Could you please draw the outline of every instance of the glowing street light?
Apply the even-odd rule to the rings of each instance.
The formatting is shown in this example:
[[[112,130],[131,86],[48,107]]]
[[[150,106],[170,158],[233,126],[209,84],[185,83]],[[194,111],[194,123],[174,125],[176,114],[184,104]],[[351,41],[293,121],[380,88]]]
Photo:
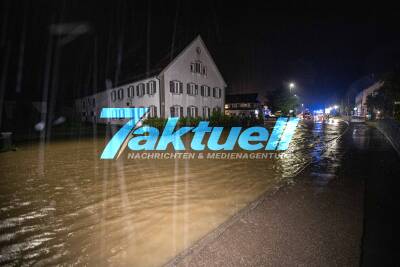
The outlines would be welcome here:
[[[289,87],[290,93],[292,90],[295,86],[295,85],[292,81],[289,85]]]

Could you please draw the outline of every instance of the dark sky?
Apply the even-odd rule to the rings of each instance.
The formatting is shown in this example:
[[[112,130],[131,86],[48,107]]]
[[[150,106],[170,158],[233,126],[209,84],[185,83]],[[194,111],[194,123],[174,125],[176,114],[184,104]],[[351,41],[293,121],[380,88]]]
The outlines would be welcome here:
[[[106,79],[121,82],[131,77],[146,72],[147,54],[152,69],[157,66],[161,58],[168,57],[174,39],[176,49],[184,46],[199,34],[203,37],[228,85],[228,93],[258,92],[264,95],[269,91],[284,86],[290,81],[296,82],[296,91],[306,104],[336,102],[346,91],[352,82],[372,73],[378,74],[399,64],[399,32],[396,28],[395,17],[398,12],[394,9],[382,10],[376,7],[354,7],[349,6],[321,9],[311,4],[289,4],[278,6],[263,3],[224,1],[185,1],[181,0],[161,1],[108,1],[16,1],[2,1],[1,28],[2,68],[4,69],[4,56],[8,50],[10,57],[7,79],[7,98],[41,99],[46,78],[50,77],[49,91],[57,91],[57,97],[68,104],[74,97],[104,88]],[[53,47],[63,36],[49,38],[49,25],[56,23],[84,23],[90,27],[89,32],[58,48]],[[51,38],[53,39],[50,73],[46,76],[46,56]],[[118,71],[118,51],[122,51],[122,62]],[[21,58],[21,43],[24,39],[25,44]],[[18,86],[18,72],[22,80]],[[21,93],[15,94],[16,88],[20,88]]]

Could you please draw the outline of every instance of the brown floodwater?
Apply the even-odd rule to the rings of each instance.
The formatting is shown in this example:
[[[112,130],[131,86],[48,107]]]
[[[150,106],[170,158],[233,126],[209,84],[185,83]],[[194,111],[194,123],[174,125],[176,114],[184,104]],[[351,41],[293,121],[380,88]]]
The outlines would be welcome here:
[[[99,160],[106,141],[105,138],[87,138],[55,141],[45,145],[34,143],[19,146],[17,150],[0,154],[0,265],[47,265],[138,266],[160,266],[218,226],[263,193],[287,182],[295,181],[294,176],[310,162],[326,150],[327,144],[344,130],[345,125],[340,123],[300,125],[284,159],[240,160],[192,159],[134,160],[128,159],[125,151],[118,160]]]

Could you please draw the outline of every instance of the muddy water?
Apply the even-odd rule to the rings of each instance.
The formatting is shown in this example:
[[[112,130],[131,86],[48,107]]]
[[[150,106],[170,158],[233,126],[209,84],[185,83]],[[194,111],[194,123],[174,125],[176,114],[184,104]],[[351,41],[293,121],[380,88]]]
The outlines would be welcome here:
[[[293,182],[293,176],[313,159],[317,159],[326,149],[326,144],[341,133],[346,126],[337,123],[300,125],[288,151],[289,158],[276,160],[267,159],[261,160],[129,160],[124,153],[117,161],[103,161],[98,159],[105,144],[104,138],[57,141],[44,146],[33,144],[20,146],[16,152],[0,153],[0,265],[52,265],[59,264],[127,266],[160,266],[226,220],[261,194],[284,182]]]

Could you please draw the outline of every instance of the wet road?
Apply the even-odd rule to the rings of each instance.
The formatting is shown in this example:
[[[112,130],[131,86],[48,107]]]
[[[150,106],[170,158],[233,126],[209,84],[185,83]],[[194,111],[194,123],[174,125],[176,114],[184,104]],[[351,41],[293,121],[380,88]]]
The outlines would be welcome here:
[[[379,131],[364,124],[352,124],[341,139],[331,145],[329,149],[303,172],[292,186],[285,187],[274,194],[265,194],[239,215],[235,217],[207,236],[190,249],[180,255],[167,265],[172,266],[349,266],[394,266],[393,253],[393,209],[392,189],[394,179],[400,171],[400,161],[397,154]]]
[[[336,121],[326,124],[300,125],[287,153],[290,157],[284,159],[258,160],[128,160],[124,154],[119,161],[102,161],[98,159],[105,144],[104,138],[57,141],[43,147],[37,144],[20,146],[17,152],[0,153],[0,265],[40,265],[71,264],[127,266],[160,266],[220,225],[244,207],[266,192],[271,192],[283,184],[296,184],[296,174],[324,155],[331,162],[325,166],[333,173],[341,163],[335,140],[348,126]],[[332,176],[319,175],[316,169],[314,174],[319,177],[318,183],[326,183]]]

